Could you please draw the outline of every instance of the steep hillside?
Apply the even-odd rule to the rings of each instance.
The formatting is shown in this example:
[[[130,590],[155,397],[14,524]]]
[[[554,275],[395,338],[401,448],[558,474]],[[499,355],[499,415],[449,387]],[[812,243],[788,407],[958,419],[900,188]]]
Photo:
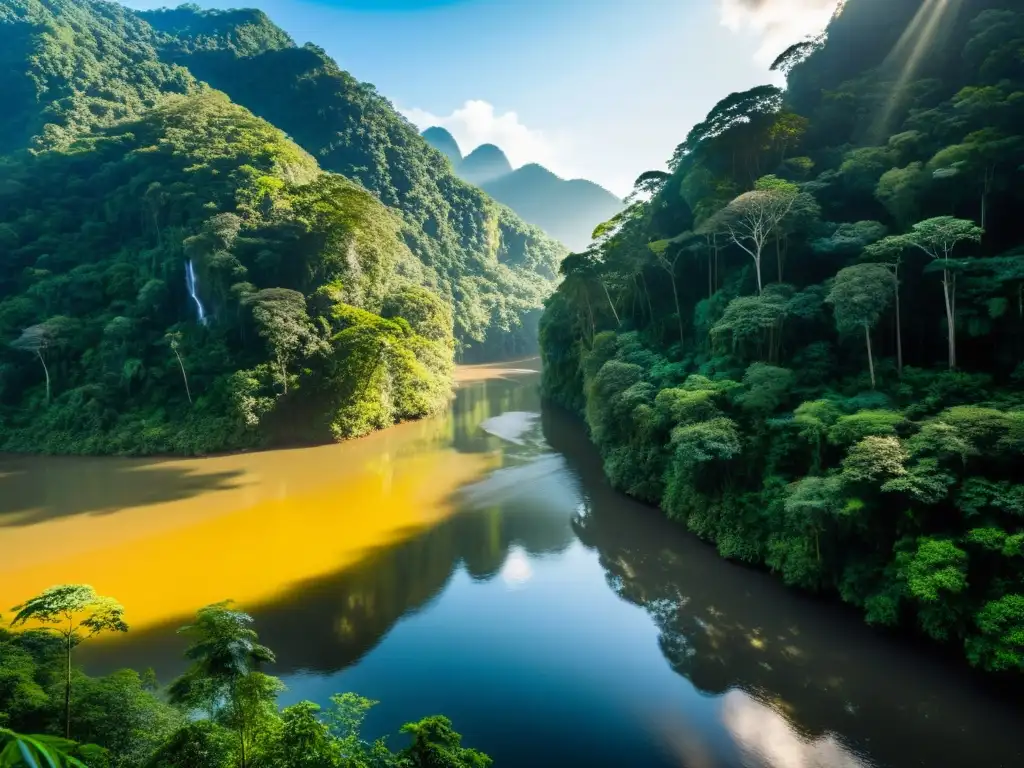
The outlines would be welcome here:
[[[192,7],[139,16],[102,0],[5,0],[0,6],[0,91],[11,96],[0,142],[0,366],[0,450],[106,453],[201,453],[288,441],[345,438],[434,411],[448,400],[453,356],[527,351],[562,251],[558,245],[452,174],[450,167],[371,87],[358,84],[313,47],[298,48],[259,11],[202,12]],[[287,124],[291,137],[202,81],[205,74]],[[318,161],[350,174],[325,173]]]
[[[337,175],[321,173],[314,160],[277,130],[215,92],[166,100],[137,120],[96,132],[63,148],[6,162],[0,217],[5,256],[0,263],[0,336],[13,343],[0,351],[1,449],[101,453],[201,453],[283,440],[319,440],[355,435],[440,408],[448,394],[452,347],[450,310],[414,285],[422,268],[400,239],[400,220],[366,191]],[[429,307],[441,324],[386,320],[378,314],[425,317],[418,307]]]
[[[599,185],[582,179],[564,180],[538,164],[529,164],[480,186],[493,198],[509,207],[525,220],[539,227],[574,252],[581,252],[591,244],[592,233],[596,226],[610,219],[624,207],[623,202]]]
[[[5,0],[0,5],[0,82],[4,105],[3,119],[0,123],[0,156],[30,145],[45,148],[67,146],[81,130],[110,125],[155,104],[161,94],[194,92],[198,83],[184,68],[161,62],[153,46],[153,34],[149,26],[129,11],[116,4],[61,0]]]
[[[912,0],[848,0],[822,38],[791,46],[774,65],[789,76],[787,90],[764,86],[726,96],[684,139],[669,162],[670,172],[647,172],[637,182],[650,201],[635,203],[604,227],[593,249],[563,261],[565,280],[548,304],[542,324],[545,393],[584,415],[616,487],[652,503],[716,546],[722,555],[769,568],[792,586],[835,594],[861,609],[870,624],[910,626],[923,635],[958,647],[972,664],[997,672],[1024,671],[1023,485],[1020,476],[1024,429],[1024,237],[1018,218],[1024,199],[1024,15],[1018,0],[964,0],[958,4]]]
[[[456,336],[467,349],[467,357],[528,351],[533,345],[542,300],[550,290],[563,250],[559,245],[472,186],[459,179],[451,167],[371,85],[361,83],[342,70],[318,46],[281,46],[281,33],[260,15],[184,9],[139,14],[158,31],[158,50],[165,61],[188,68],[190,72],[281,129],[317,158],[322,167],[361,182],[387,205],[402,210],[405,223],[403,234],[410,248],[434,274],[434,287],[455,304]],[[246,40],[244,51],[233,41]]]

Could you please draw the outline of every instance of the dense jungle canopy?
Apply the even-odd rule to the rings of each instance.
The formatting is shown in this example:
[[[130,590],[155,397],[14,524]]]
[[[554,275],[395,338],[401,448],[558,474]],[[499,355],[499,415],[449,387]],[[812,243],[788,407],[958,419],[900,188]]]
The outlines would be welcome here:
[[[724,97],[678,147],[665,171],[640,175],[629,207],[595,232],[594,246],[563,261],[564,282],[548,302],[541,326],[545,394],[585,416],[614,486],[659,507],[716,546],[723,556],[767,567],[793,586],[838,594],[875,624],[915,626],[925,636],[961,649],[971,663],[989,670],[1019,670],[1024,664],[1024,486],[1020,482],[1024,442],[1024,237],[1018,218],[1024,202],[1024,12],[1010,0],[847,0],[822,36],[782,51],[772,69],[786,75],[786,88],[767,85]]]

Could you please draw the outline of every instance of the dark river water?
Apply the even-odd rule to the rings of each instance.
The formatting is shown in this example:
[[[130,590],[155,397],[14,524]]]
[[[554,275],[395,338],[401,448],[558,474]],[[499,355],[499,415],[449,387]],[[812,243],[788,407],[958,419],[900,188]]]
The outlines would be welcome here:
[[[184,668],[176,629],[200,605],[231,596],[254,615],[260,636],[279,656],[274,670],[288,686],[284,704],[351,690],[380,701],[367,720],[367,735],[396,731],[403,722],[438,712],[450,716],[468,744],[488,752],[499,766],[586,766],[822,768],[1024,766],[1024,708],[990,691],[967,671],[909,642],[872,631],[844,607],[798,595],[764,574],[731,564],[655,512],[611,491],[602,476],[599,458],[576,419],[540,406],[536,373],[466,375],[449,414],[349,444],[189,462],[45,459],[0,460],[0,598],[11,602],[40,587],[66,580],[86,581],[124,601],[134,628],[124,636],[81,647],[80,660],[95,673],[121,666],[153,667],[164,682]],[[62,543],[50,561],[18,555],[42,536]]]

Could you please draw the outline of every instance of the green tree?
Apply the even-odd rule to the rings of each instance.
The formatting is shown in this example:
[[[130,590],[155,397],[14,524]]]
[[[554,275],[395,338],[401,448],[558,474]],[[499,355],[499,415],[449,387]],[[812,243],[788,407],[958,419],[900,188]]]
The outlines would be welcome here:
[[[256,322],[259,334],[267,343],[278,366],[284,393],[288,392],[288,376],[287,367],[290,361],[302,352],[312,333],[306,306],[305,296],[297,291],[280,288],[272,288],[259,291],[248,300],[252,308],[253,317]]]
[[[872,388],[876,386],[875,369],[871,343],[871,331],[893,298],[893,275],[885,265],[865,263],[845,268],[838,273],[826,301],[833,306],[837,326],[841,332],[861,327],[864,331]]]
[[[72,659],[72,649],[86,637],[91,637],[106,631],[127,632],[128,626],[124,620],[124,608],[115,599],[98,595],[92,587],[87,585],[60,585],[48,589],[39,595],[11,609],[17,611],[11,625],[15,627],[31,622],[40,624],[46,629],[54,632],[62,638],[66,656],[64,709],[65,737],[71,739]]]
[[[278,681],[258,672],[261,665],[275,661],[274,653],[258,642],[258,636],[251,627],[252,619],[248,614],[230,608],[230,600],[201,608],[197,613],[195,622],[178,630],[192,640],[185,655],[193,663],[187,672],[172,683],[168,691],[171,702],[190,711],[204,711],[233,730],[237,738],[240,765],[245,768],[251,759],[253,748],[269,714],[268,710],[282,687]]]
[[[929,256],[941,271],[946,318],[948,349],[948,363],[951,370],[957,367],[956,346],[956,273],[959,266],[954,259],[954,253],[960,244],[966,242],[980,242],[984,231],[972,221],[945,216],[921,221],[914,225],[909,233],[884,240],[876,246],[876,250],[891,250],[900,246],[916,248]]]
[[[338,765],[341,753],[339,746],[332,737],[329,728],[318,716],[321,707],[311,702],[304,701],[284,709],[281,715],[282,723],[280,730],[276,735],[267,757],[268,761],[277,768],[333,768]]]
[[[44,353],[51,348],[58,347],[65,343],[73,321],[69,318],[57,316],[38,324],[25,328],[17,339],[11,342],[11,346],[19,350],[29,352],[36,355],[44,370],[46,385],[46,401],[48,405],[51,400],[51,381],[49,369],[46,364]]]
[[[972,664],[983,666],[986,670],[1003,671],[1024,669],[1024,596],[1017,594],[1007,594],[985,604],[974,618],[980,632],[978,636],[967,639],[967,655]]]
[[[89,743],[102,744],[110,753],[111,768],[135,768],[144,764],[154,751],[182,725],[182,717],[178,711],[155,695],[145,679],[133,670],[123,669],[106,676],[93,678],[77,672],[74,683],[75,705],[72,711],[72,728],[77,740]]]
[[[153,755],[145,764],[145,768],[233,768],[236,764],[236,750],[231,733],[216,723],[206,720],[200,720],[188,724],[174,733]]]
[[[410,736],[413,742],[399,754],[415,768],[486,768],[494,762],[486,755],[473,749],[466,748],[461,746],[462,735],[455,731],[450,720],[443,716],[431,716],[414,723],[408,723],[402,727],[401,732]]]
[[[959,184],[962,179],[974,184],[980,198],[980,225],[983,230],[987,227],[989,203],[1000,166],[1011,160],[1024,144],[1024,138],[1017,136],[1008,136],[997,129],[990,127],[968,134],[961,143],[949,146],[936,153],[929,162],[929,167],[935,177],[952,179]]]

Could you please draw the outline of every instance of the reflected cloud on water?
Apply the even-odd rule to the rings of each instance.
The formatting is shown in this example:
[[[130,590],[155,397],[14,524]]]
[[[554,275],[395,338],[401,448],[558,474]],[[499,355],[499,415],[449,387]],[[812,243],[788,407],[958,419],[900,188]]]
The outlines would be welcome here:
[[[799,736],[784,716],[743,691],[731,690],[721,698],[721,713],[722,721],[744,753],[745,764],[776,768],[874,768],[876,764],[854,753],[833,734],[827,733],[818,738],[804,739]]]

